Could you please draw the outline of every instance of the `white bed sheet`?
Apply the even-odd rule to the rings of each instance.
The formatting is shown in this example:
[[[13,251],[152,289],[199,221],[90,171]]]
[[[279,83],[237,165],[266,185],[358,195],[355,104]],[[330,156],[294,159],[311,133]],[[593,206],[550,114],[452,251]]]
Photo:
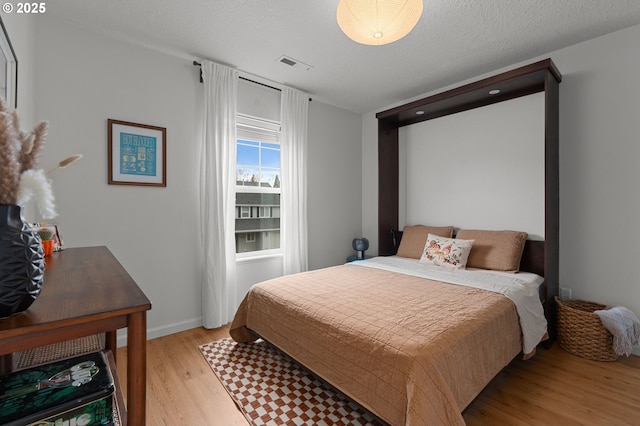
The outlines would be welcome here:
[[[544,282],[544,278],[536,274],[526,272],[510,273],[478,269],[453,269],[421,263],[418,259],[413,259],[395,256],[378,257],[350,263],[363,266],[381,269],[453,284],[483,289],[505,295],[514,303],[519,316],[523,339],[523,351],[524,355],[532,353],[539,342],[543,339],[547,332],[547,323],[539,294],[539,287]]]

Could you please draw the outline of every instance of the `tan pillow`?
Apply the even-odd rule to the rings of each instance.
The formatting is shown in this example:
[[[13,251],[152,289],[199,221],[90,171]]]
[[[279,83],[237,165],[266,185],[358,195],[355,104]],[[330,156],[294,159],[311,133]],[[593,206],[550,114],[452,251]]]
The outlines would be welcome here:
[[[455,238],[464,239],[471,239],[475,240],[467,261],[466,268],[476,268],[494,270],[509,272],[518,272],[524,246],[528,235],[526,232],[510,231],[468,230],[459,230]]]
[[[403,232],[402,238],[397,252],[397,256],[411,258],[420,259],[426,244],[428,234],[431,234],[443,237],[450,238],[452,237],[454,226],[435,227],[420,225],[415,225],[413,226],[405,226]]]

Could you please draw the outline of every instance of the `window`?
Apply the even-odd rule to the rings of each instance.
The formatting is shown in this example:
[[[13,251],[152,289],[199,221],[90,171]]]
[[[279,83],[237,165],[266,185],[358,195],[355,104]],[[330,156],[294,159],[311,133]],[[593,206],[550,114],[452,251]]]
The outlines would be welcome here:
[[[260,207],[260,211],[259,216],[260,217],[264,218],[271,217],[271,212],[272,208],[270,207]]]
[[[236,242],[236,253],[242,257],[275,253],[280,253],[280,166],[279,123],[272,122],[238,114],[237,118],[236,167],[236,218],[235,222]]]

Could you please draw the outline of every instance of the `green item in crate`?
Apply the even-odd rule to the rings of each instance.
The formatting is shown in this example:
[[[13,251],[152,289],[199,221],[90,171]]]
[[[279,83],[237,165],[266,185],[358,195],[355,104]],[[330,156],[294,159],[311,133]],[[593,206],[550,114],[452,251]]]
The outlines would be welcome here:
[[[73,424],[90,426],[113,424],[113,400],[114,384],[103,352],[96,352],[82,356],[47,364],[16,372],[0,377],[0,425],[38,425]]]

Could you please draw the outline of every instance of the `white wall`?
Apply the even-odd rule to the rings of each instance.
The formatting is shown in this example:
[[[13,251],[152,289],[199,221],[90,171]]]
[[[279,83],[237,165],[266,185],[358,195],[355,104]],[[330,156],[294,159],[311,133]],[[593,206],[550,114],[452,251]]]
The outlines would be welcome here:
[[[199,70],[189,60],[131,44],[77,27],[51,15],[38,16],[31,32],[17,37],[28,43],[30,37],[35,40],[32,86],[35,100],[34,118],[50,120],[50,132],[41,164],[46,170],[68,155],[82,152],[84,159],[52,175],[62,237],[67,247],[106,245],[114,254],[153,303],[148,316],[149,338],[156,337],[199,326],[201,322],[201,260],[200,255],[198,179],[202,92],[198,77]],[[310,106],[309,127],[309,197],[314,208],[310,214],[309,228],[323,234],[312,242],[310,266],[317,267],[340,263],[351,253],[350,240],[360,232],[361,121],[359,115],[313,101]],[[107,122],[109,118],[167,127],[167,188],[107,185]],[[238,277],[245,288],[272,275],[272,267],[259,260],[246,268],[240,267]],[[340,215],[349,212],[350,217],[343,221]],[[333,206],[336,201],[343,205],[336,210]],[[339,159],[334,150],[342,149]]]
[[[309,107],[308,188],[308,211],[309,269],[315,269],[344,263],[347,257],[354,253],[352,246],[352,239],[362,235],[362,186],[361,115],[327,105],[313,100]]]
[[[555,52],[551,56],[563,75],[560,93],[560,287],[572,288],[573,297],[608,304],[626,306],[640,316],[640,270],[637,266],[640,250],[636,242],[640,236],[640,198],[638,192],[640,177],[640,87],[638,80],[640,72],[640,26],[636,26]]]
[[[202,101],[198,79],[198,69],[185,60],[111,39],[79,29],[50,15],[42,15],[36,23],[36,117],[50,122],[46,151],[41,161],[43,168],[48,169],[67,155],[79,153],[85,155],[81,161],[51,175],[59,214],[58,221],[64,242],[69,247],[104,245],[108,247],[154,304],[148,315],[149,336],[154,336],[200,325],[201,312],[198,220],[198,175],[200,130],[199,107]],[[108,118],[163,127],[167,129],[167,188],[113,185],[107,185],[107,122]]]
[[[400,144],[405,147],[406,163],[400,170],[406,175],[406,200],[406,225],[422,224],[432,226],[453,226],[459,229],[474,229],[515,230],[527,232],[531,239],[544,240],[545,225],[544,214],[544,180],[545,172],[544,149],[544,93],[539,93],[399,128]],[[399,229],[404,223],[401,215]]]
[[[564,77],[560,87],[560,287],[571,288],[573,297],[608,304],[626,306],[640,316],[640,272],[636,265],[640,252],[635,243],[640,235],[640,199],[637,188],[640,181],[640,120],[639,113],[640,85],[637,80],[640,73],[640,25],[563,49],[504,69],[444,88],[439,92],[550,56]],[[377,184],[370,170],[377,169],[377,123],[374,111],[363,116],[363,227],[370,230],[377,229]],[[433,92],[411,98],[407,102],[437,93]]]

